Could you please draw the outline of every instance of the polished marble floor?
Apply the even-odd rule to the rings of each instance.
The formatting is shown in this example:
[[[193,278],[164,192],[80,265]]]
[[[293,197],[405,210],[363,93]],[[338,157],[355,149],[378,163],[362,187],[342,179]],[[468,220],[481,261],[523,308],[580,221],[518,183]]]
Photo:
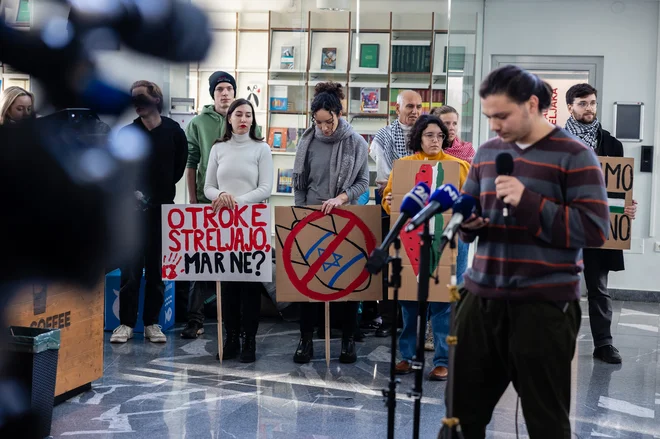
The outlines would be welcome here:
[[[179,339],[179,330],[168,331],[169,341],[162,346],[144,341],[141,335],[123,345],[111,345],[106,334],[104,378],[93,384],[93,390],[55,407],[52,431],[53,437],[110,438],[181,438],[298,439],[387,438],[387,410],[380,390],[388,384],[389,340],[370,337],[358,345],[358,363],[348,366],[337,363],[341,340],[331,340],[331,367],[326,366],[322,341],[315,341],[316,360],[305,366],[294,365],[292,355],[298,340],[297,325],[271,319],[261,324],[258,339],[258,361],[251,365],[228,360],[221,366],[215,359],[217,348],[216,324],[206,324],[206,334],[193,341]],[[624,359],[622,366],[607,365],[593,359],[588,319],[585,312],[574,364],[572,416],[574,437],[626,438],[635,439],[660,438],[660,303],[615,302],[613,329],[616,344]],[[445,383],[430,382],[425,379],[420,438],[436,438],[443,412]],[[489,428],[488,438],[516,438],[516,396],[511,387],[499,402]],[[413,375],[401,377],[396,417],[396,438],[412,438],[413,404],[406,394],[413,385]],[[520,438],[528,437],[521,413],[518,417]]]

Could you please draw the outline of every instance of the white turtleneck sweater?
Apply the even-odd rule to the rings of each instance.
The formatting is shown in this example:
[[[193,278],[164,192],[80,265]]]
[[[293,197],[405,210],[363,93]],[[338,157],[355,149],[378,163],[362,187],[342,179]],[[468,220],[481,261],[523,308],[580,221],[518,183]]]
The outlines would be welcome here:
[[[253,141],[247,133],[242,135],[234,134],[228,142],[218,142],[213,145],[210,153],[204,189],[205,196],[210,200],[215,200],[222,191],[234,196],[238,204],[258,203],[268,199],[271,195],[273,183],[273,164],[271,152],[269,145],[262,141]]]

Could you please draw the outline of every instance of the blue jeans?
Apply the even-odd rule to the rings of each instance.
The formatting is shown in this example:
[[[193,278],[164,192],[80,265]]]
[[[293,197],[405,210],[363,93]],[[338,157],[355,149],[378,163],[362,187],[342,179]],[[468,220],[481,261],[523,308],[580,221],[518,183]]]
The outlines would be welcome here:
[[[442,302],[429,303],[427,317],[431,324],[433,333],[435,349],[433,360],[434,367],[443,366],[448,367],[448,347],[446,340],[449,330],[450,322],[451,304]],[[403,328],[399,337],[399,349],[403,360],[412,361],[416,351],[418,302],[414,301],[400,301],[402,312]],[[457,272],[457,284],[460,284],[464,273],[467,268],[467,264],[469,245],[459,240],[458,242],[457,264],[456,268]]]

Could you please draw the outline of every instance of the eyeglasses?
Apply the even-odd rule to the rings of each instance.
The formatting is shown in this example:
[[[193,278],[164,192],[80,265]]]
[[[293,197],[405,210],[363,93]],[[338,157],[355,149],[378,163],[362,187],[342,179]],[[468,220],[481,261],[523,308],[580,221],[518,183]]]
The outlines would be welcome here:
[[[597,108],[597,102],[595,101],[589,102],[583,101],[581,101],[574,104],[576,106],[584,109],[589,107],[596,108]]]
[[[435,135],[431,133],[426,133],[428,134],[424,134],[423,137],[430,141],[437,140],[441,142],[445,139],[445,136],[442,134]]]

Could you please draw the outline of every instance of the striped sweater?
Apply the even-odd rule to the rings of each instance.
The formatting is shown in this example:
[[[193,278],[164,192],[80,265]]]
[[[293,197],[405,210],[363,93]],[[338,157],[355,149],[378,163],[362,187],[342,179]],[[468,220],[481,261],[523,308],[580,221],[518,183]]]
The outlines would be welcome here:
[[[462,240],[472,242],[478,235],[479,241],[473,264],[464,277],[465,286],[471,292],[484,298],[566,301],[579,299],[579,275],[583,268],[581,248],[602,246],[607,239],[609,224],[607,197],[600,165],[595,154],[562,128],[556,128],[544,138],[523,150],[513,143],[505,143],[498,138],[490,140],[478,149],[462,192],[480,199],[484,218],[490,218],[490,223],[480,230],[471,232],[461,230]],[[506,224],[502,213],[504,205],[496,196],[495,181],[497,175],[495,163],[497,155],[503,152],[509,152],[514,158],[514,169],[512,175],[520,180],[525,188],[518,207],[510,208]]]

